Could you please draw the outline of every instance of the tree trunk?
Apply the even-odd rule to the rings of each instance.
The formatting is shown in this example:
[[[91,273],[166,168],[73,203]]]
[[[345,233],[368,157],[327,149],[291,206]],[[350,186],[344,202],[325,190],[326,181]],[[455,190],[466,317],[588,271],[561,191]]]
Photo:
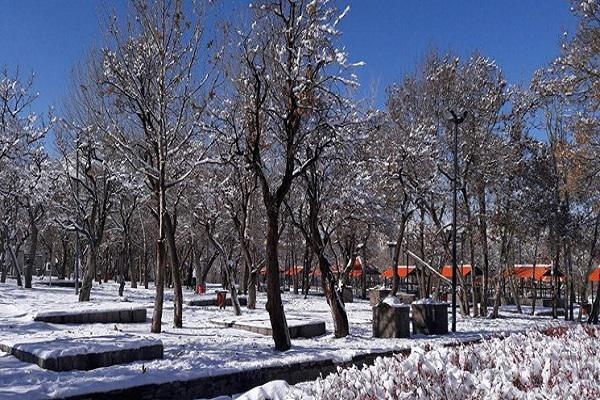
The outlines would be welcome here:
[[[408,218],[408,213],[403,210],[400,223],[396,244],[394,251],[394,255],[392,265],[393,278],[392,287],[390,295],[392,296],[396,296],[398,291],[399,286],[399,282],[398,267],[400,257],[401,249],[405,231],[406,225]],[[405,207],[403,204],[403,208]]]
[[[234,315],[238,316],[242,315],[241,308],[239,303],[235,281],[234,276],[235,278],[235,262],[232,259],[226,260],[226,264],[225,269],[227,276],[228,286],[230,293],[232,301],[232,305],[234,310]]]
[[[180,267],[175,238],[175,230],[169,213],[165,211],[165,216],[166,232],[171,263],[171,268],[174,290],[174,319],[173,326],[176,328],[182,328],[182,308],[183,300],[181,276],[180,271]]]
[[[29,217],[30,231],[30,243],[29,254],[26,261],[24,277],[25,279],[25,288],[32,288],[32,278],[36,255],[37,250],[38,236],[38,229],[33,210],[28,210]]]
[[[331,271],[329,261],[323,256],[319,256],[319,267],[321,271],[323,289],[331,312],[334,325],[334,337],[339,338],[346,337],[349,333],[349,325],[347,315],[340,291],[338,292],[335,277]]]
[[[6,257],[6,253],[3,247],[0,258],[0,269],[1,267],[0,274],[0,283],[5,283],[6,281],[7,274]]]
[[[96,262],[96,255],[97,249],[94,243],[90,240],[88,251],[86,263],[86,267],[82,282],[81,288],[79,294],[79,302],[85,302],[90,301],[91,290],[94,277],[95,266]]]
[[[135,263],[133,257],[130,238],[128,236],[127,241],[127,253],[128,261],[130,268],[131,289],[132,288],[137,288],[138,286],[138,263]]]
[[[480,314],[486,317],[488,305],[487,301],[489,290],[489,258],[488,247],[487,224],[487,210],[485,190],[484,184],[480,184],[477,196],[479,205],[479,225],[478,223],[483,260],[483,278],[481,294],[481,307]]]
[[[280,351],[286,351],[291,348],[291,342],[287,323],[281,298],[280,286],[278,254],[279,234],[279,211],[271,204],[267,212],[267,222],[266,255],[267,285],[267,299],[266,308],[269,314],[272,329],[273,339],[275,343],[275,348]]]
[[[162,148],[158,149],[159,158],[158,162],[159,168],[159,178],[158,187],[156,188],[159,206],[158,211],[159,236],[157,242],[157,248],[155,282],[156,293],[153,314],[151,329],[151,333],[160,333],[162,329],[162,316],[164,297],[164,289],[166,266],[165,243],[165,216],[166,210],[165,175]]]
[[[257,272],[255,271],[251,271],[249,275],[248,288],[248,293],[247,308],[252,310],[256,308],[256,284]]]

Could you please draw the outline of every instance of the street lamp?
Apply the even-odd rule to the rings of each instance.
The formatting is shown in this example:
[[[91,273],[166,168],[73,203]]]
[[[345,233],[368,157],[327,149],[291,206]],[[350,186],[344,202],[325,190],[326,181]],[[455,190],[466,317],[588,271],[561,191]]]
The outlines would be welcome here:
[[[453,204],[452,227],[452,332],[456,332],[456,298],[457,274],[458,270],[457,265],[457,191],[458,169],[458,125],[464,122],[467,115],[467,111],[465,111],[459,116],[451,109],[448,110],[451,115],[450,121],[454,123],[454,141],[453,145],[454,149],[453,172]]]

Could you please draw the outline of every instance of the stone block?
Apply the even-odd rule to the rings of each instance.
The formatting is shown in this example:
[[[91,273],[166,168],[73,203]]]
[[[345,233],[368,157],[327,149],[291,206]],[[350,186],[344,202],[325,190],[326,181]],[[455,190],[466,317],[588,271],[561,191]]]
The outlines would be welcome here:
[[[2,344],[0,348],[8,353],[13,355],[22,361],[36,364],[42,368],[55,371],[88,370],[141,360],[162,359],[164,352],[162,342],[155,340],[143,339],[131,336],[126,337],[93,337],[60,339],[49,341]],[[62,351],[71,347],[80,348],[83,343],[89,352],[85,353],[81,352],[75,353]],[[105,340],[101,347],[94,347],[95,340]],[[116,346],[122,340],[128,340],[127,346],[122,347]],[[111,341],[115,341],[115,345],[111,345]]]
[[[384,298],[388,296],[391,291],[392,290],[384,289],[370,289],[369,292],[370,305],[375,306],[381,302]]]
[[[142,323],[146,322],[147,318],[147,309],[143,308],[141,309],[137,309],[137,308],[131,310],[132,317],[131,322],[136,323]]]
[[[416,295],[411,293],[399,292],[397,295],[397,296],[402,302],[406,304],[410,304],[416,300]]]
[[[384,302],[381,302],[373,307],[373,337],[380,338],[405,338],[410,337],[410,318],[409,313],[410,307],[402,305],[390,305]]]
[[[325,322],[311,322],[313,323],[304,324],[299,326],[298,334],[294,337],[310,338],[323,335],[326,333]]]
[[[438,335],[448,334],[448,303],[432,303],[415,303],[411,304],[412,312],[412,316],[413,334]]]
[[[77,324],[100,323],[121,323],[146,322],[147,311],[145,307],[134,307],[136,308],[108,309],[85,309],[78,311],[74,311],[68,310],[62,311],[40,312],[34,316],[34,321],[61,324]]]

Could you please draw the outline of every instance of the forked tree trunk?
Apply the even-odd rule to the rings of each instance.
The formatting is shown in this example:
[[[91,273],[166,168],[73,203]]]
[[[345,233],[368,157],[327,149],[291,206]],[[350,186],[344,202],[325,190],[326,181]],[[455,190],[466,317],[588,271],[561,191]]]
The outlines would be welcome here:
[[[23,287],[21,268],[19,264],[18,258],[15,253],[15,250],[10,246],[9,239],[9,228],[7,224],[3,222],[4,238],[4,251],[9,254],[12,263],[15,269],[17,284],[19,287]]]
[[[335,278],[331,270],[328,260],[323,256],[319,256],[319,267],[321,272],[323,289],[331,312],[334,325],[334,336],[337,338],[341,338],[346,337],[349,333],[349,325],[347,315],[341,294],[337,287]]]
[[[237,288],[235,282],[235,262],[230,259],[226,260],[226,264],[225,269],[227,277],[228,286],[230,293],[232,301],[232,305],[236,316],[240,316],[242,314],[237,293]]]

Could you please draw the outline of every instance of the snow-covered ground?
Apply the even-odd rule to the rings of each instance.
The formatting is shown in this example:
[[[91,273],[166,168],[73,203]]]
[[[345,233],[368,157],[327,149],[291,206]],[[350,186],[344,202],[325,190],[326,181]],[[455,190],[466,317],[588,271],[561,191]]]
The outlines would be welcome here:
[[[378,358],[374,365],[363,369],[352,367],[313,382],[304,382],[291,387],[285,381],[273,381],[252,390],[237,398],[238,400],[345,400],[400,399],[429,400],[435,399],[458,400],[483,399],[600,399],[600,329],[582,325],[569,325],[557,323],[545,329],[529,329],[524,333],[514,333],[504,339],[493,339],[469,346],[425,348],[421,345],[415,346],[409,356]]]
[[[172,329],[172,293],[167,293],[163,321],[163,333],[150,335],[150,323],[63,325],[34,322],[33,315],[38,312],[93,307],[115,307],[119,301],[117,284],[111,283],[95,286],[92,291],[92,304],[79,304],[72,288],[36,286],[32,289],[20,289],[10,282],[0,286],[0,341],[15,342],[39,338],[45,340],[69,337],[114,337],[118,341],[120,336],[137,335],[161,340],[165,348],[164,360],[137,362],[87,371],[55,372],[42,369],[35,365],[19,361],[13,356],[0,352],[0,399],[30,399],[60,397],[148,384],[189,379],[246,369],[322,359],[348,360],[357,354],[418,346],[426,343],[433,345],[451,341],[457,338],[469,338],[484,335],[517,332],[549,321],[548,317],[532,317],[503,312],[501,319],[493,320],[459,318],[457,328],[459,334],[440,337],[413,337],[409,339],[376,339],[371,336],[371,309],[367,301],[358,300],[347,305],[351,329],[350,336],[338,340],[332,336],[332,322],[325,298],[317,296],[304,297],[287,293],[283,295],[287,315],[310,320],[320,319],[326,321],[327,335],[311,339],[294,339],[291,350],[282,354],[274,350],[271,338],[246,331],[221,327],[209,321],[232,316],[232,309],[220,310],[216,307],[184,307],[184,329]],[[147,307],[149,318],[152,314],[154,289],[125,289],[125,296],[130,305]],[[257,310],[251,311],[243,308],[244,317],[266,318],[264,294],[259,292]],[[190,299],[197,295],[190,291],[184,291],[184,299]]]

